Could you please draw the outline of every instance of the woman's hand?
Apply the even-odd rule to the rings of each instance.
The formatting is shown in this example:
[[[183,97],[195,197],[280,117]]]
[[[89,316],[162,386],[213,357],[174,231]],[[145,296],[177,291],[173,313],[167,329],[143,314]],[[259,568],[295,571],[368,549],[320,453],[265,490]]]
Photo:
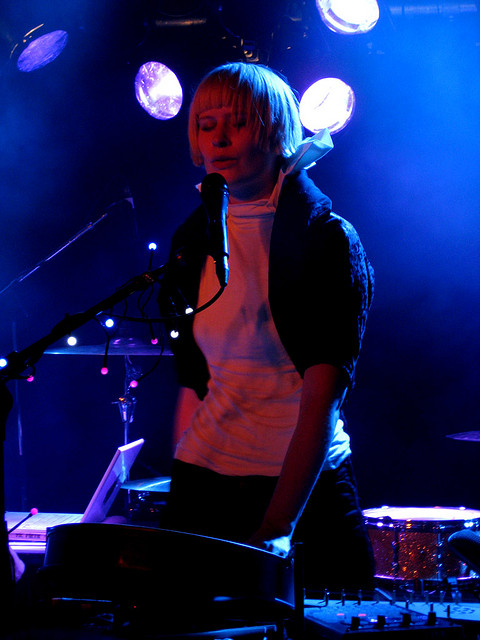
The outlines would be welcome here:
[[[245,544],[274,553],[282,557],[286,557],[290,553],[291,547],[291,536],[267,537],[263,536],[260,528]]]

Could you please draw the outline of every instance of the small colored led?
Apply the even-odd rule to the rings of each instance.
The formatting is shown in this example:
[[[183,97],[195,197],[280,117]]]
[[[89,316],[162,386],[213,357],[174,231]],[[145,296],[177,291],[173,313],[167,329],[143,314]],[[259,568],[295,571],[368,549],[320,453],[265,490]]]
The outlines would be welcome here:
[[[100,373],[103,375],[107,375],[108,373],[108,368],[104,366],[104,367],[101,368]]]

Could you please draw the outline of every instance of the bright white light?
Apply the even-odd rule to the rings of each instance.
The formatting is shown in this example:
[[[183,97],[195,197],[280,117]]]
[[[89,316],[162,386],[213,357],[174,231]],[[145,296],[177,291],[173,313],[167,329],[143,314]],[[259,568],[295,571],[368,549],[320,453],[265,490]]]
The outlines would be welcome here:
[[[115,325],[115,320],[112,318],[107,318],[105,321],[105,327],[109,328],[113,328]]]
[[[185,314],[188,314],[186,315],[193,313],[193,309],[191,307],[187,307],[185,310]]]
[[[8,362],[5,358],[0,358],[0,368],[5,368],[7,366]]]
[[[77,340],[76,337],[72,336],[69,336],[67,339],[67,344],[70,346],[74,346],[77,344]]]
[[[173,339],[177,339],[179,336],[179,332],[177,330],[174,330],[170,331],[170,337]]]
[[[331,134],[338,132],[344,128],[352,118],[355,104],[355,98],[353,89],[338,78],[325,78],[316,82],[307,89],[300,100],[300,117],[304,127],[315,133],[323,129],[328,128]]]
[[[377,0],[316,0],[317,8],[323,21],[329,29],[335,32],[345,34],[358,34],[365,33],[373,29],[379,18],[379,9]]]
[[[151,61],[141,65],[135,79],[135,92],[137,100],[142,107],[148,114],[157,119],[166,120],[172,118],[177,115],[182,105],[183,97],[182,87],[175,73],[162,63]]]
[[[148,249],[151,251],[156,251],[157,249],[157,244],[154,242],[150,242],[148,246]]]

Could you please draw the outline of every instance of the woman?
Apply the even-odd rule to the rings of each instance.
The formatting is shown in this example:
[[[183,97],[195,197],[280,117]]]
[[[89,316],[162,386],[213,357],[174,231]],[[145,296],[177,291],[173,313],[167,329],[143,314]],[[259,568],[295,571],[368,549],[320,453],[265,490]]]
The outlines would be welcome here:
[[[179,335],[172,345],[177,361],[181,389],[177,415],[177,444],[172,472],[168,527],[247,543],[285,555],[294,539],[304,540],[306,587],[371,587],[373,564],[351,470],[349,438],[343,429],[342,406],[351,387],[372,295],[373,275],[358,236],[350,224],[331,212],[331,202],[309,179],[303,169],[331,148],[328,131],[303,144],[298,104],[290,87],[272,70],[259,65],[236,63],[216,68],[201,81],[190,107],[189,136],[192,159],[208,173],[221,173],[228,185],[230,193],[227,223],[230,249],[230,282],[218,300],[205,311],[174,323]],[[207,212],[200,206],[175,233],[165,283],[169,304],[199,306],[213,297],[219,288],[210,248]]]

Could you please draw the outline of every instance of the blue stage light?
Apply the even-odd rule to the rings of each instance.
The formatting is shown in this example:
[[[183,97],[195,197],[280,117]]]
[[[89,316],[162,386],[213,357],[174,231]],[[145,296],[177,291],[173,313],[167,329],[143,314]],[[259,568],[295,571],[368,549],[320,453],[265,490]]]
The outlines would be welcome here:
[[[335,32],[345,34],[356,34],[365,33],[373,29],[379,18],[379,9],[377,0],[316,0],[317,8],[323,21],[329,29]]]
[[[182,105],[183,99],[183,94],[181,85],[175,73],[165,65],[159,62],[150,61],[142,65],[138,71],[135,80],[135,92],[137,101],[148,114],[157,119],[164,120],[170,119],[177,115]]]
[[[331,134],[338,132],[344,128],[352,118],[355,104],[355,96],[351,87],[338,78],[323,78],[310,86],[303,95],[300,101],[300,118],[305,128],[313,132],[328,128]]]
[[[28,32],[23,38],[21,43],[15,46],[11,53],[17,55],[19,50],[23,48],[17,59],[17,68],[22,72],[30,72],[42,68],[57,58],[66,46],[68,41],[68,33],[63,30],[57,30],[44,33],[45,29],[45,25],[41,24]]]

